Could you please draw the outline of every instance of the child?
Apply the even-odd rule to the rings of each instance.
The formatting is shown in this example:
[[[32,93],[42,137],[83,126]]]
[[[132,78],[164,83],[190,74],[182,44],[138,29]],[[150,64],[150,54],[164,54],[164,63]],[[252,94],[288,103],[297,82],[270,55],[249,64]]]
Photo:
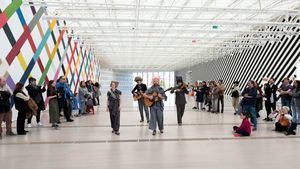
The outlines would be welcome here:
[[[251,132],[251,125],[248,119],[249,117],[249,113],[247,112],[243,112],[240,114],[240,118],[243,120],[241,125],[239,126],[241,127],[234,126],[233,129],[234,131],[233,132],[234,136],[250,136]]]
[[[203,87],[202,83],[199,83],[199,87],[197,87],[196,94],[196,98],[197,106],[198,110],[205,110],[204,105],[203,107],[204,99],[205,91]],[[199,106],[200,103],[200,108]]]
[[[277,110],[277,115],[274,116],[276,116],[275,125],[275,131],[281,132],[286,131],[287,131],[291,123],[292,117],[289,113],[288,115],[289,109],[290,111],[289,107],[285,106],[283,106],[278,112]]]

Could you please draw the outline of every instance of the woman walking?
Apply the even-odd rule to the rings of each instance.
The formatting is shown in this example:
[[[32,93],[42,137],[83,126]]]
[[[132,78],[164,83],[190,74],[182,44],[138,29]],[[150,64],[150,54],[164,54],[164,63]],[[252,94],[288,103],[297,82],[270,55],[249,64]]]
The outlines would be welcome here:
[[[107,111],[109,111],[110,115],[110,119],[111,123],[112,133],[117,134],[115,135],[120,135],[119,129],[120,127],[120,113],[121,107],[120,109],[121,101],[121,97],[120,99],[121,93],[121,91],[117,89],[118,85],[118,82],[112,81],[110,85],[111,88],[109,92],[108,90],[107,97]]]

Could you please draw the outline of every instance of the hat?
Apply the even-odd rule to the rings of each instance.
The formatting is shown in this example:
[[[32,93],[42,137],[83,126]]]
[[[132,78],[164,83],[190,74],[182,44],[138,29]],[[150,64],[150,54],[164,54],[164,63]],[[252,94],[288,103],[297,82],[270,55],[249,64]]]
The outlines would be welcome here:
[[[176,76],[176,82],[179,83],[179,82],[183,83],[182,76]]]
[[[134,80],[135,82],[142,81],[144,80],[140,77],[138,76],[134,78],[136,79]]]
[[[111,81],[110,85],[110,87],[113,82],[114,84],[115,82],[116,88],[119,86],[119,82],[117,81]]]

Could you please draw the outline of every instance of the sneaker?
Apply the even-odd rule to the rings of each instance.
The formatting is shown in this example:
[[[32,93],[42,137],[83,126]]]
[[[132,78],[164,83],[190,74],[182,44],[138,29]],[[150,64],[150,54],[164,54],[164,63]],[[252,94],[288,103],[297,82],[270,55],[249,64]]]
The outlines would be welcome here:
[[[253,127],[252,131],[257,131],[257,128],[255,127]]]
[[[27,128],[32,128],[32,127],[31,123],[28,123],[27,126]]]
[[[197,109],[197,107],[193,107],[192,109]]]
[[[66,121],[68,122],[73,122],[74,120],[73,119],[69,119],[69,120]]]
[[[156,135],[156,130],[153,130],[152,136],[153,134],[153,136]]]
[[[144,122],[144,120],[140,120],[140,123]]]
[[[38,127],[42,127],[43,125],[40,121],[37,125]]]
[[[116,136],[117,135],[120,135],[120,132],[119,131],[115,131]]]
[[[160,130],[160,133],[163,134],[164,133],[163,130]]]

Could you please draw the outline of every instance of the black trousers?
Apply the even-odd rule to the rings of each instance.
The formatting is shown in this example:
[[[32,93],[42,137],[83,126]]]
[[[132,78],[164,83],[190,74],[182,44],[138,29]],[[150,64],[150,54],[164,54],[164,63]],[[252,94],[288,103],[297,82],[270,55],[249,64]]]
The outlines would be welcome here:
[[[36,122],[39,123],[40,121],[41,110],[42,109],[38,108],[36,118]],[[32,120],[33,115],[31,115],[27,120],[27,124],[29,124],[33,121]]]
[[[220,112],[220,105],[221,107],[221,113],[223,113],[224,109],[224,94],[223,96],[219,96],[218,103],[217,113],[218,112]]]
[[[18,112],[17,123],[17,127],[16,125],[17,129],[17,133],[23,133],[25,131],[24,126],[25,128],[26,113],[27,112],[20,111]]]
[[[240,127],[234,126],[233,129],[237,134],[240,134],[240,136],[250,136],[250,134],[246,131],[243,130],[235,131]]]
[[[287,131],[288,129],[288,127],[287,126],[283,126],[278,122],[276,122],[275,125],[275,131],[284,132],[282,131]]]
[[[139,99],[138,102],[139,109],[141,120],[144,121],[144,116],[143,111],[145,111],[145,113],[147,121],[149,121],[149,109],[145,104],[143,98],[141,99]]]
[[[114,114],[110,113],[111,127],[114,131],[119,131],[120,125],[120,113]]]
[[[177,112],[177,119],[178,123],[182,123],[182,118],[184,114],[185,108],[185,104],[176,104]]]
[[[62,99],[60,99],[58,100],[59,104],[59,112],[61,112],[63,108],[64,115],[66,119],[66,120],[70,120],[71,118],[70,119],[71,114],[70,111],[71,113],[70,109],[73,109],[69,106],[71,106],[70,102],[66,101],[68,100]]]
[[[265,106],[267,114],[267,118],[269,118],[269,114],[270,115],[272,110],[275,111],[276,109],[276,102],[272,103],[268,100],[265,101]]]

